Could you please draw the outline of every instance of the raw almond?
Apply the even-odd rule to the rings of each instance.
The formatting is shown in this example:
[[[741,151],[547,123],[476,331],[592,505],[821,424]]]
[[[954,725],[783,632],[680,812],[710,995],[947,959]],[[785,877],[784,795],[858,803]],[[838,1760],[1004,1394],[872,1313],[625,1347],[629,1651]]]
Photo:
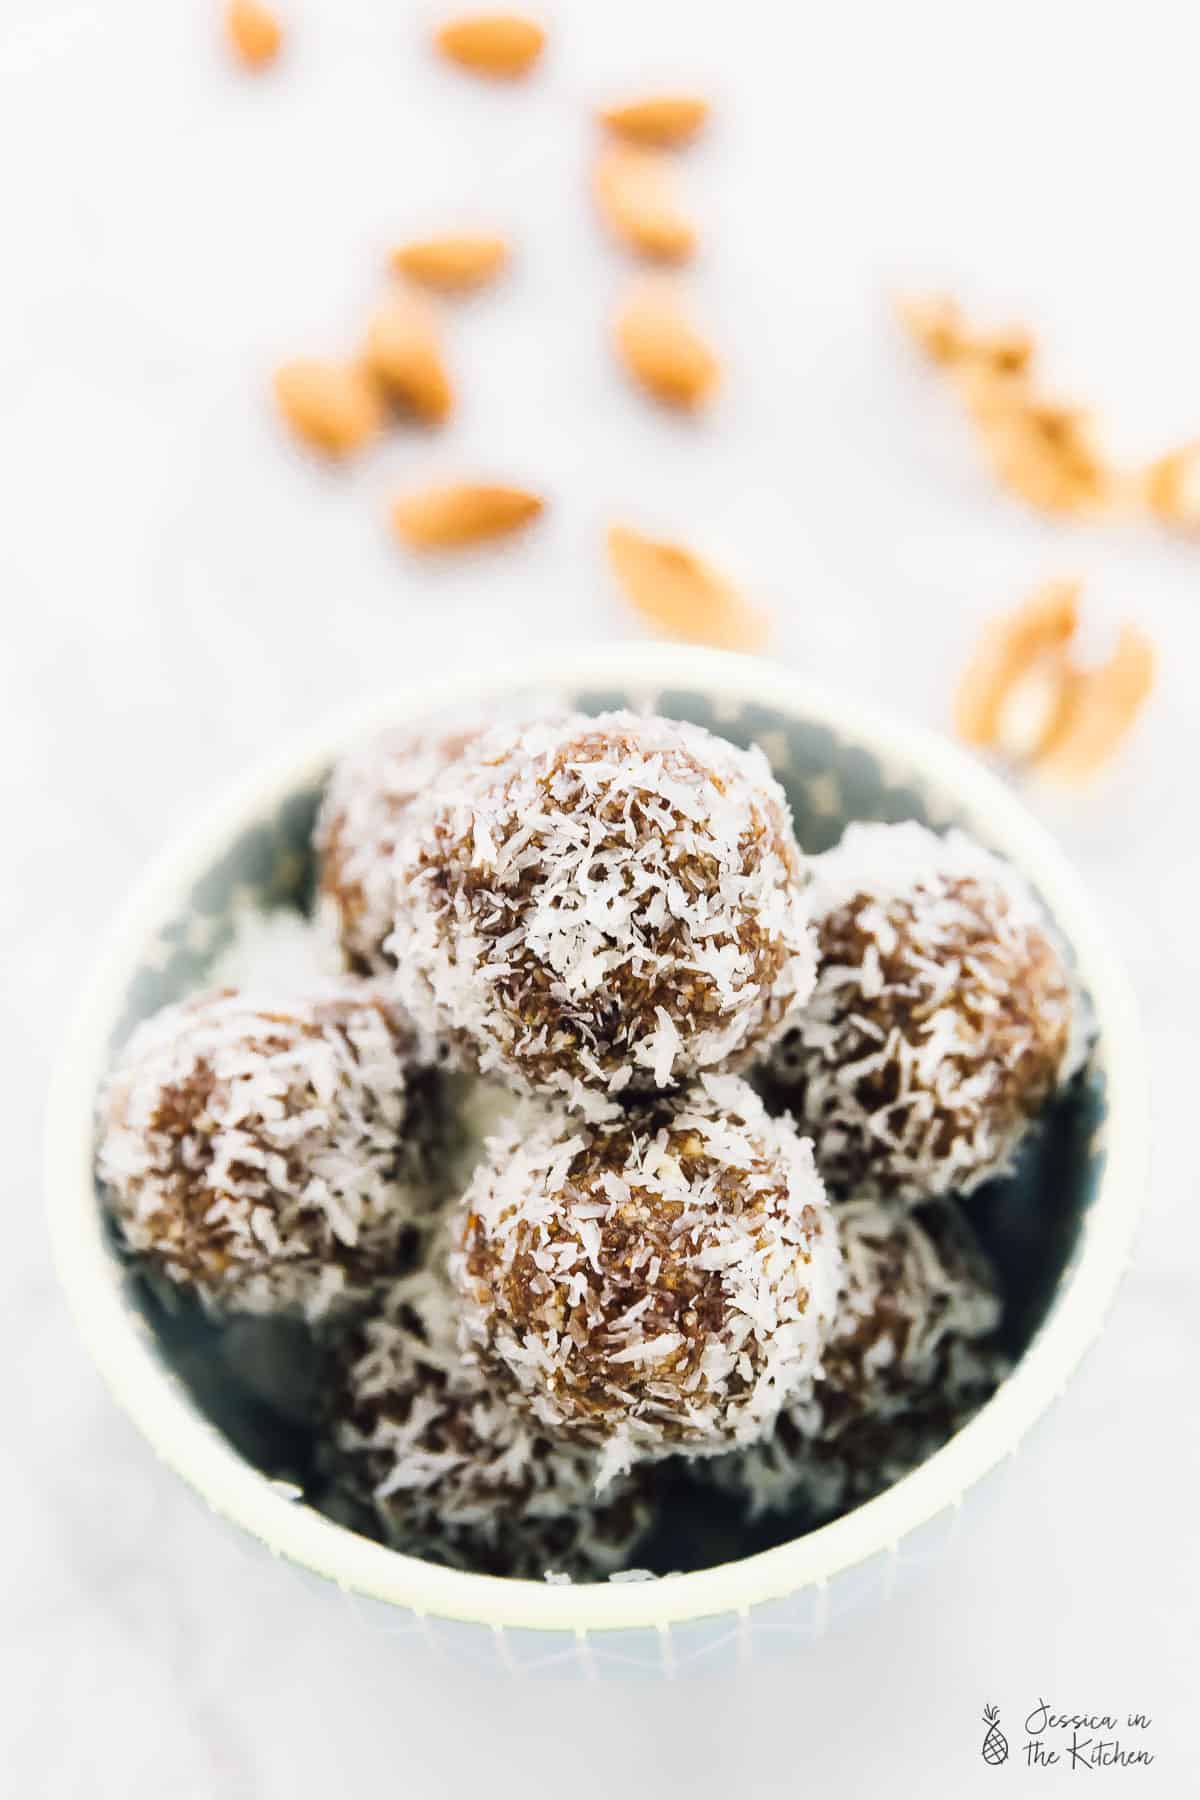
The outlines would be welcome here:
[[[681,262],[693,255],[697,235],[677,196],[674,166],[666,154],[616,143],[605,146],[598,157],[594,178],[595,195],[602,215],[613,235],[641,254],[663,261]]]
[[[980,331],[969,326],[957,302],[949,295],[899,296],[895,303],[899,319],[915,342],[932,361],[945,366],[967,363],[997,375],[1017,374],[1027,370],[1036,349],[1035,340],[1027,327],[1017,324]]]
[[[281,25],[272,11],[258,0],[230,0],[225,13],[226,36],[233,52],[244,65],[256,69],[265,67],[274,61],[282,46],[283,34]]]
[[[663,284],[638,288],[619,310],[615,323],[615,341],[621,361],[634,380],[660,402],[680,409],[696,410],[709,398],[719,380],[720,366],[716,355],[685,314],[675,294]]]
[[[1094,670],[1072,671],[1059,721],[1035,764],[1038,775],[1067,785],[1085,781],[1114,754],[1133,727],[1154,685],[1155,655],[1151,643],[1138,628],[1127,624],[1122,628],[1115,651],[1107,663]]]
[[[611,567],[628,598],[648,622],[674,638],[736,650],[760,649],[768,634],[767,618],[748,604],[736,588],[709,564],[681,546],[654,541],[625,527],[610,527],[607,539]]]
[[[463,547],[511,533],[536,519],[545,507],[542,498],[526,490],[510,486],[462,484],[426,488],[402,497],[394,504],[392,516],[395,532],[408,547],[420,550]]]
[[[599,116],[603,124],[619,136],[639,145],[663,148],[679,147],[691,141],[703,128],[709,116],[709,102],[701,96],[678,93],[650,96],[634,101],[601,109]]]
[[[1200,440],[1196,440],[1161,458],[1152,465],[1145,478],[1145,497],[1150,510],[1166,523],[1185,531],[1200,531]]]
[[[446,22],[435,33],[436,46],[445,57],[471,72],[491,78],[512,79],[525,74],[539,58],[545,43],[545,31],[535,21],[520,15],[498,13],[463,16]]]
[[[382,428],[383,414],[376,388],[367,373],[358,365],[344,365],[312,359],[299,359],[279,367],[273,382],[278,406],[291,431],[305,443],[333,457],[342,457],[362,446]]]
[[[369,325],[364,350],[365,364],[391,404],[430,424],[442,423],[453,407],[453,389],[443,361],[435,320],[428,306],[409,294],[396,294],[376,311]]]
[[[990,622],[961,677],[954,699],[954,721],[958,734],[968,743],[990,748],[1000,746],[1002,736],[1011,741],[1014,729],[1003,730],[1004,714],[1016,686],[1050,664],[1062,664],[1066,648],[1078,625],[1081,584],[1077,581],[1053,581],[1037,591],[1021,607]],[[1040,734],[1043,738],[1054,722],[1048,719]]]
[[[506,263],[508,252],[506,242],[497,236],[459,234],[414,241],[397,247],[391,254],[391,263],[395,270],[430,288],[449,293],[465,292],[483,286],[494,278]]]

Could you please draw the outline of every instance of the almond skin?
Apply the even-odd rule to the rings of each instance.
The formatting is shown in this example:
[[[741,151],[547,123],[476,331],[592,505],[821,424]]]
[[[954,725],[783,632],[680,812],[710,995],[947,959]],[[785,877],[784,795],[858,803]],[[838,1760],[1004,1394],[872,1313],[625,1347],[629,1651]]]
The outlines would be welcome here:
[[[535,21],[520,15],[498,13],[462,16],[446,22],[435,33],[435,44],[443,56],[472,73],[494,79],[515,79],[527,73],[537,61],[544,47],[546,33]]]
[[[665,154],[615,142],[602,148],[594,171],[594,190],[600,211],[612,235],[640,254],[660,261],[685,262],[694,252],[697,234],[677,197],[674,166]]]
[[[364,349],[364,362],[390,404],[428,424],[442,424],[453,409],[453,389],[443,361],[435,319],[428,306],[409,294],[396,294],[379,307],[369,324]]]
[[[496,277],[508,260],[508,248],[505,240],[497,236],[458,234],[413,241],[397,247],[391,254],[390,261],[395,270],[426,287],[445,293],[462,293],[484,286]]]
[[[258,0],[230,0],[225,12],[225,26],[227,40],[235,56],[248,68],[262,69],[274,61],[282,47],[283,37],[282,27],[273,12]]]
[[[645,286],[633,292],[617,313],[614,332],[618,354],[626,370],[644,390],[665,405],[684,410],[697,410],[709,399],[720,379],[720,365],[714,352],[687,317],[673,292],[665,286]]]
[[[541,497],[523,489],[501,485],[460,484],[425,488],[401,497],[392,508],[392,524],[401,541],[414,550],[433,550],[465,547],[514,532],[537,518],[545,507]]]
[[[745,651],[761,648],[769,634],[766,617],[748,604],[735,587],[706,562],[681,546],[652,540],[625,527],[610,527],[607,540],[610,563],[625,594],[643,617],[660,631],[686,641]]]
[[[701,96],[679,93],[650,96],[638,100],[601,109],[598,116],[607,128],[626,141],[642,146],[660,148],[678,148],[692,141],[706,125],[710,110],[708,101]]]
[[[299,359],[280,366],[274,378],[275,397],[280,411],[292,433],[306,444],[334,458],[344,457],[362,446],[379,432],[383,423],[383,411],[376,388],[363,368],[313,359]]]

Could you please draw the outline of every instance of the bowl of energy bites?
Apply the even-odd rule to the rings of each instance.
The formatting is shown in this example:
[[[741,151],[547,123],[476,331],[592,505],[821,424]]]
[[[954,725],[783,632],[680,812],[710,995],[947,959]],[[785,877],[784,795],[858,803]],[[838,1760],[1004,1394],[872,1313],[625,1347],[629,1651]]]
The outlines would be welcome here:
[[[671,1670],[818,1636],[830,1618],[923,1563],[1060,1392],[1103,1318],[1127,1256],[1142,1191],[1145,1130],[1137,1025],[1124,981],[1062,856],[1001,780],[938,738],[816,689],[785,668],[699,649],[625,645],[527,661],[514,674],[456,675],[334,721],[255,776],[147,875],[120,924],[66,1047],[50,1111],[50,1201],[59,1268],[95,1361],[157,1451],[221,1514],[386,1628],[497,1669]]]

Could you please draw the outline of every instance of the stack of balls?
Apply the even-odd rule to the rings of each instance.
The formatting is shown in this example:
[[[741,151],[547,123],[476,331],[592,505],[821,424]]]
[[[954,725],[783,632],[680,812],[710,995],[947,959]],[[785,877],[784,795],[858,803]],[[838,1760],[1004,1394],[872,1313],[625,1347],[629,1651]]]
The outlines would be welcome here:
[[[835,851],[806,858],[765,759],[688,724],[618,712],[391,733],[347,757],[332,776],[316,830],[320,919],[339,939],[345,972],[303,994],[217,990],[168,1009],[135,1032],[102,1096],[99,1171],[110,1208],[133,1255],[221,1318],[248,1313],[308,1320],[324,1348],[319,1504],[401,1550],[493,1574],[596,1579],[629,1566],[655,1521],[659,1473],[668,1461],[735,1495],[750,1515],[779,1507],[812,1524],[868,1497],[941,1444],[989,1395],[1003,1371],[1000,1291],[959,1200],[1009,1167],[1022,1136],[1072,1068],[1072,987],[1038,904],[1011,870],[960,833],[938,836],[916,825],[851,826]]]

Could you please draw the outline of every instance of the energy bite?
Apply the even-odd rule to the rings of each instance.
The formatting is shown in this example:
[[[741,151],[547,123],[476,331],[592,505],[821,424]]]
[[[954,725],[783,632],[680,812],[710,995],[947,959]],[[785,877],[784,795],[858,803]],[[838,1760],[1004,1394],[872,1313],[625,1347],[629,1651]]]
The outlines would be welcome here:
[[[278,1000],[230,989],[214,991],[165,1009],[134,1032],[102,1098],[98,1163],[108,1202],[128,1245],[171,1281],[196,1291],[210,1307],[255,1313],[299,1312],[313,1319],[360,1296],[370,1281],[395,1270],[434,1205],[423,1153],[427,1125],[414,1094],[415,1036],[405,1016],[373,987],[346,979],[301,997]]]
[[[820,956],[816,988],[765,1066],[765,1084],[773,1103],[788,1108],[815,1141],[818,1168],[837,1193],[890,1196],[913,1201],[954,1192],[965,1194],[1006,1170],[1031,1119],[1064,1078],[1071,1046],[1073,1002],[1068,972],[1033,895],[1010,868],[958,830],[942,837],[915,823],[850,825],[837,848],[813,860],[811,898]]]
[[[393,858],[397,840],[412,802],[483,733],[483,726],[460,725],[380,733],[345,755],[333,770],[319,813],[314,835],[321,909],[331,923],[351,970],[362,975],[387,974],[394,965],[383,945],[393,929],[396,908]]]
[[[765,1440],[710,1466],[718,1486],[745,1497],[752,1515],[800,1503],[822,1516],[877,1492],[942,1444],[992,1392],[1008,1365],[994,1338],[1003,1311],[994,1275],[962,1212],[953,1202],[936,1200],[916,1213],[868,1198],[835,1208],[844,1261],[837,1316],[823,1359],[822,1375],[791,1401]]]
[[[678,1096],[648,1099],[617,1120],[587,1124],[558,1103],[493,1139],[464,1199],[461,1247],[450,1260],[460,1301],[463,1336],[484,1371],[504,1382],[546,1429],[573,1433],[602,1447],[604,1476],[679,1450],[710,1454],[765,1432],[781,1408],[815,1373],[833,1322],[842,1267],[835,1226],[808,1144],[786,1122],[771,1119],[747,1083],[735,1077],[707,1077]]]
[[[340,1346],[332,1369],[322,1461],[341,1498],[362,1510],[386,1542],[399,1549],[484,1573],[541,1579],[548,1571],[593,1580],[623,1566],[652,1522],[653,1508],[645,1485],[631,1479],[612,1484],[600,1501],[595,1492],[599,1454],[583,1442],[550,1438],[464,1359],[457,1345],[457,1313],[443,1275],[429,1268],[393,1282]]]
[[[412,812],[396,858],[397,926],[386,947],[397,964],[398,992],[423,1028],[450,1037],[465,1064],[529,1090],[563,1094],[594,1117],[625,1090],[669,1087],[706,1069],[736,1065],[767,1043],[812,985],[814,964],[801,865],[786,801],[760,752],[740,750],[694,726],[625,712],[496,730],[450,767]]]

